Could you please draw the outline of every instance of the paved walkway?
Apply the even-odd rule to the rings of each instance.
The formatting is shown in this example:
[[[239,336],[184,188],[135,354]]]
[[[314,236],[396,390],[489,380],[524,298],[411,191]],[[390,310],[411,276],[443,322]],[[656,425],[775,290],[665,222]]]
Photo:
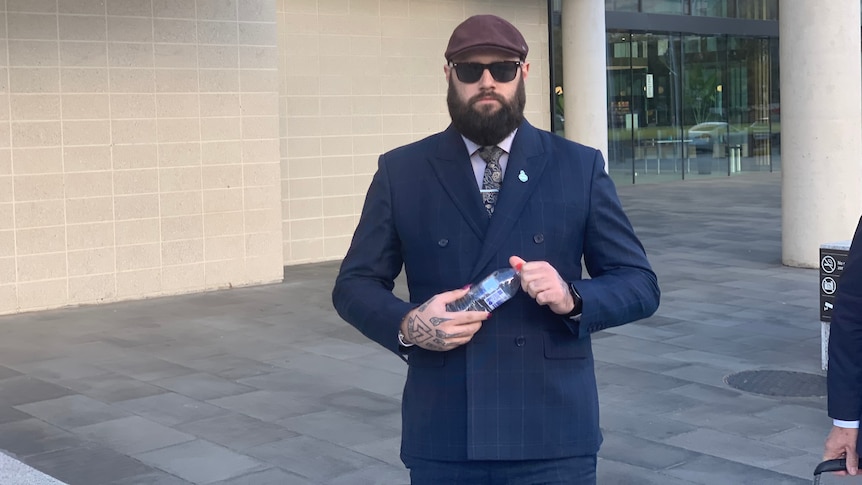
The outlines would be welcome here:
[[[407,484],[407,475],[398,458],[400,391],[406,370],[401,361],[366,340],[336,316],[329,299],[337,262],[287,267],[285,283],[203,294],[0,317],[0,450],[69,485],[116,484],[345,484]],[[600,333],[594,338],[605,441],[599,460],[599,484],[809,484],[830,422],[825,414],[825,398],[771,397],[735,390],[722,381],[726,375],[742,370],[785,369],[820,375],[817,271],[784,267],[780,263],[780,174],[757,174],[663,185],[620,187],[621,197],[657,271],[663,292],[661,308],[653,318]]]

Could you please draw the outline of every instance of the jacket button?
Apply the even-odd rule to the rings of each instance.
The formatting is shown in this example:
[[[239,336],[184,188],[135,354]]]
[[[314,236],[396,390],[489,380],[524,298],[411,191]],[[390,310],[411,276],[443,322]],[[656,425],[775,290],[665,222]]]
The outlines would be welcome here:
[[[449,241],[448,239],[443,238],[438,241],[438,246],[442,247],[446,247],[448,245]]]
[[[540,244],[543,243],[544,239],[544,238],[543,234],[539,233],[535,235],[534,234],[533,239],[536,244]]]
[[[521,336],[520,336],[516,338],[515,341],[516,346],[521,347],[523,347],[524,346],[526,341],[525,337]]]

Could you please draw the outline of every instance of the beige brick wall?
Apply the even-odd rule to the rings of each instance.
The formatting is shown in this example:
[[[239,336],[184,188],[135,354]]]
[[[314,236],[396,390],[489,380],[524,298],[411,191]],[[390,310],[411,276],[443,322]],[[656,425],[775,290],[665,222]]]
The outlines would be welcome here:
[[[0,6],[0,58],[0,314],[64,306],[179,293],[280,280],[282,273],[282,226],[276,10],[272,0],[6,0]]]
[[[542,0],[9,0],[0,3],[0,314],[190,292],[281,280],[282,265],[341,258],[346,250],[380,153],[447,127],[442,52],[453,27],[472,13],[495,13],[510,19],[523,31],[531,47],[527,116],[538,127],[547,128],[549,107],[546,3]]]
[[[536,0],[277,0],[279,41],[283,238],[284,263],[289,264],[342,258],[348,246],[380,153],[444,129],[448,124],[443,51],[453,28],[470,14],[493,13],[505,17],[519,27],[529,44],[531,65],[526,116],[536,127],[549,128],[549,114],[547,1]]]

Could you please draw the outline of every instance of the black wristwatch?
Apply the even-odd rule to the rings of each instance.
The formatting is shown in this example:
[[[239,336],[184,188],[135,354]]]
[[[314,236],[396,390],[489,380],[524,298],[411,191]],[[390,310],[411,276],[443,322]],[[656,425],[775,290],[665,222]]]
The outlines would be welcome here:
[[[573,300],[574,304],[573,310],[566,315],[568,317],[574,317],[579,315],[582,313],[582,309],[583,303],[581,298],[575,287],[573,283],[569,283],[568,288]]]

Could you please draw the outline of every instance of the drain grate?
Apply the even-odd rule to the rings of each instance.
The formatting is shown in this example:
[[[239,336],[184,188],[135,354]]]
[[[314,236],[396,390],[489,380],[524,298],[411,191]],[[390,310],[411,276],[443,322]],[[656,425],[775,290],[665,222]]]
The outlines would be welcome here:
[[[793,371],[771,370],[757,370],[755,371],[744,371],[728,375],[724,379],[725,383],[734,388],[744,391],[771,396],[794,397],[819,397],[827,395],[826,377],[821,375]]]

